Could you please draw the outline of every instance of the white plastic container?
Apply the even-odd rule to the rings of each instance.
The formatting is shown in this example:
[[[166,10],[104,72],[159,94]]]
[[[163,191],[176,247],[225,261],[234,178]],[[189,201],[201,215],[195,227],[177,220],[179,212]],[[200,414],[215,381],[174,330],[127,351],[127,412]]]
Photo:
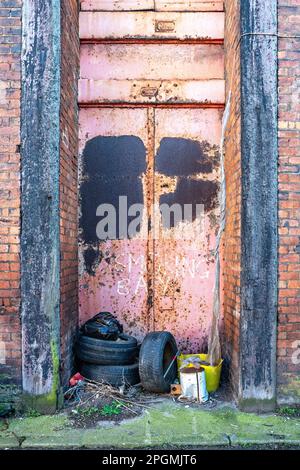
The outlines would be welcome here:
[[[197,400],[198,402],[203,403],[207,402],[209,397],[206,386],[205,371],[203,368],[186,367],[180,370],[181,397]]]

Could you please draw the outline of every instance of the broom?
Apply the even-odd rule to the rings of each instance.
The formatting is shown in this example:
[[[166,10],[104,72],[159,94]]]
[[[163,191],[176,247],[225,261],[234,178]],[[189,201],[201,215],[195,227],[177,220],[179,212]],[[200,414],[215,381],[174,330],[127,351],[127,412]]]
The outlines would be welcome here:
[[[230,110],[231,90],[229,94],[222,121],[222,130],[220,148],[221,181],[220,200],[220,225],[217,237],[215,252],[216,265],[215,280],[213,294],[213,305],[212,320],[208,343],[208,361],[211,366],[215,366],[218,365],[221,359],[221,349],[219,333],[220,305],[220,244],[223,233],[225,229],[226,219],[226,186],[224,164],[224,137]]]

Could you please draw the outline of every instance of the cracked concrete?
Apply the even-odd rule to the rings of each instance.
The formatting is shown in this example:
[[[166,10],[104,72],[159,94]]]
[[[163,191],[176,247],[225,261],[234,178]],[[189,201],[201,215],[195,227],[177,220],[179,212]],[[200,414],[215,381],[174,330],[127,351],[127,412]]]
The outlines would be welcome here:
[[[37,448],[102,448],[107,449],[153,448],[190,448],[225,447],[229,448],[259,446],[265,447],[272,446],[300,447],[300,419],[280,416],[275,414],[261,415],[240,412],[230,405],[223,406],[208,410],[202,407],[189,407],[166,400],[145,410],[142,415],[131,420],[125,420],[119,423],[109,422],[105,423],[100,422],[98,427],[90,429],[73,428],[66,414],[47,415],[31,418],[16,418],[8,420],[0,428],[0,448],[20,448],[24,449]]]

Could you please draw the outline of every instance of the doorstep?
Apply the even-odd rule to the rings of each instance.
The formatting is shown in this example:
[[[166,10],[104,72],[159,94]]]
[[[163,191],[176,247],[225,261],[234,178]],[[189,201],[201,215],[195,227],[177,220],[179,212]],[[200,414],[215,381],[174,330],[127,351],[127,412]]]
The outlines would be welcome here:
[[[206,410],[196,406],[189,406],[177,403],[168,398],[146,409],[143,414],[138,417],[116,423],[112,422],[102,422],[96,427],[89,429],[81,429],[71,428],[69,420],[65,413],[48,416],[17,418],[7,420],[8,426],[0,428],[0,448],[45,448],[72,448],[111,449],[152,448],[199,448],[224,447],[229,448],[255,446],[300,446],[300,419],[281,416],[275,414],[261,415],[240,412],[230,403],[219,405],[214,409]]]

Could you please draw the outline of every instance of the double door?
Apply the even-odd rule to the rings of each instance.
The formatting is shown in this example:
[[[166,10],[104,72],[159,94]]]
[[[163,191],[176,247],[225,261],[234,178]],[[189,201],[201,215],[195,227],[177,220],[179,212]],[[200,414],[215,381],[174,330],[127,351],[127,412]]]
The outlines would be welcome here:
[[[174,334],[182,351],[197,351],[206,343],[212,312],[213,287],[215,271],[214,250],[219,218],[219,201],[220,167],[219,151],[223,98],[223,50],[221,44],[204,44],[193,41],[174,42],[165,40],[144,42],[109,39],[108,26],[94,34],[100,40],[88,39],[86,20],[81,17],[82,34],[80,94],[80,150],[81,154],[80,177],[80,315],[81,323],[100,311],[109,311],[117,315],[126,330],[141,339],[150,330],[168,330]],[[150,12],[151,20],[145,23],[145,35],[160,22],[166,29],[178,25],[177,34],[184,34],[183,28],[187,28],[186,13],[176,13],[176,18],[155,17],[156,13]],[[119,28],[127,29],[138,14],[127,12],[128,18]],[[93,16],[88,25],[101,23]],[[193,35],[201,36],[194,23]]]

